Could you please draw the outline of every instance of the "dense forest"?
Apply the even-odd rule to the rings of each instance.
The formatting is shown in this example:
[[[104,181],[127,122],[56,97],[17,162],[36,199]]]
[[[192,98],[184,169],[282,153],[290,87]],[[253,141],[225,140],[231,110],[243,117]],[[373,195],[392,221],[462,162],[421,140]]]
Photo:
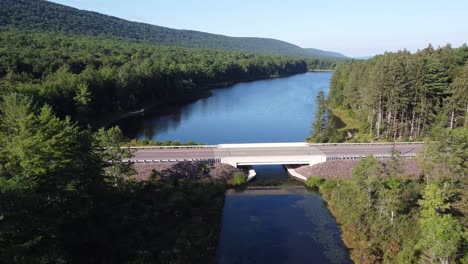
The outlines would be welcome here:
[[[28,95],[41,104],[48,103],[60,117],[70,116],[74,119],[86,123],[98,118],[104,113],[115,113],[138,110],[153,105],[183,102],[206,94],[208,86],[282,76],[306,72],[308,67],[327,69],[335,67],[335,62],[310,58],[306,60],[289,57],[258,55],[229,51],[168,47],[133,43],[106,38],[88,37],[74,37],[58,34],[11,30],[0,32],[0,94],[15,92]]]
[[[391,140],[414,140],[429,136],[442,128],[468,127],[468,46],[464,45],[458,49],[447,46],[435,49],[431,46],[412,54],[406,50],[393,53],[388,52],[366,61],[351,61],[338,66],[333,76],[328,99],[326,104],[332,111],[341,113],[342,117],[356,122],[355,128],[359,131],[358,136],[353,139],[363,141],[376,139]]]
[[[314,177],[308,181],[308,185],[319,188],[329,208],[341,226],[343,240],[351,252],[351,257],[355,263],[443,263],[468,263],[468,186],[467,182],[468,160],[468,130],[464,128],[457,128],[445,131],[440,137],[434,138],[436,141],[427,145],[426,151],[420,159],[423,169],[423,174],[416,178],[401,178],[404,167],[402,157],[397,153],[388,161],[382,162],[372,157],[363,158],[354,168],[352,179],[322,180]]]
[[[327,98],[324,92],[320,92],[316,99],[316,115],[311,136],[308,140],[318,142],[365,141],[427,140],[425,151],[418,158],[418,163],[423,172],[415,178],[402,178],[404,160],[395,152],[389,161],[382,162],[372,157],[363,158],[355,167],[351,179],[325,180],[315,177],[309,179],[307,185],[319,188],[331,211],[341,226],[344,243],[350,248],[353,261],[359,263],[468,263],[468,217],[468,59],[468,49],[467,45],[454,49],[449,45],[436,49],[429,47],[413,54],[407,51],[383,54],[366,61],[351,61],[337,66],[331,81],[331,87]]]
[[[209,176],[211,168],[208,163],[180,163],[165,171],[152,173],[151,177],[144,181],[136,181],[131,176],[134,172],[131,164],[119,162],[131,154],[128,149],[119,148],[126,142],[119,128],[101,129],[93,133],[88,129],[82,129],[68,118],[62,119],[55,116],[49,106],[39,106],[28,96],[13,93],[3,97],[0,106],[0,215],[0,263],[213,263],[218,239],[225,191],[230,178],[214,178]]]
[[[339,65],[335,71],[331,83],[329,96],[327,100],[322,102],[334,113],[338,114],[348,125],[352,123],[350,131],[349,139],[360,141],[379,140],[414,140],[430,136],[439,129],[444,128],[468,127],[468,46],[464,45],[455,49],[448,45],[437,49],[430,46],[413,54],[407,51],[402,51],[380,55],[366,61],[352,61]],[[325,121],[317,130],[327,131],[326,111],[322,111],[323,116],[319,118]],[[314,134],[312,138],[326,140],[327,136]]]
[[[0,0],[0,27],[8,26],[21,29],[55,32],[59,32],[76,35],[85,35],[109,37],[161,45],[197,48],[229,50],[263,54],[321,58],[326,59],[347,59],[342,54],[314,49],[305,49],[287,42],[274,39],[238,37],[231,37],[195,31],[174,29],[129,21],[93,12],[81,10],[43,0]]]

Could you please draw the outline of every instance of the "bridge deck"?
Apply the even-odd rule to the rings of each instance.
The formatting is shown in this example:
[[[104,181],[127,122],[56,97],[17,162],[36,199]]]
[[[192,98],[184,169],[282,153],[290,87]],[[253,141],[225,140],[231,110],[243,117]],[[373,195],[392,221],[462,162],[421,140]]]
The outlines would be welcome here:
[[[163,161],[164,160],[184,160],[215,159],[235,166],[240,165],[271,164],[307,164],[318,163],[334,157],[351,156],[355,157],[359,156],[376,155],[374,156],[390,155],[393,149],[397,150],[403,155],[415,156],[423,148],[423,144],[414,144],[400,143],[395,145],[391,144],[372,143],[366,144],[318,144],[296,143],[263,143],[261,144],[233,144],[201,147],[160,148],[136,148],[133,158],[129,159],[134,161],[139,160]]]

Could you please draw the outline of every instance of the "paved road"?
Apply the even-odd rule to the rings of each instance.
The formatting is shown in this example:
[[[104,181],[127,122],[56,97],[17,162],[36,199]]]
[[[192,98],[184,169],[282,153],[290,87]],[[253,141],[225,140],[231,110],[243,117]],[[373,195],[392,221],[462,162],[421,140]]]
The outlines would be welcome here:
[[[177,159],[208,159],[215,158],[213,149],[139,149],[134,153],[134,157],[131,159],[138,160],[163,160],[172,159],[170,160]]]
[[[347,145],[325,146],[319,146],[318,148],[327,156],[354,156],[377,155],[385,155],[390,154],[393,148],[393,145],[384,145]],[[399,151],[401,155],[416,155],[422,150],[423,146],[422,144],[410,144],[408,145],[396,145],[395,150]]]
[[[305,156],[324,155],[328,157],[333,156],[352,156],[379,155],[385,155],[390,154],[393,148],[392,144],[358,145],[349,145],[345,144],[329,145],[305,145],[301,146],[261,147],[256,146],[250,147],[234,147],[212,148],[203,148],[163,149],[137,149],[134,154],[135,156],[130,160],[173,160],[196,159],[207,159],[231,157],[257,157],[261,156],[265,157],[296,156]],[[402,155],[415,155],[423,148],[423,144],[397,144],[395,149],[401,152]]]

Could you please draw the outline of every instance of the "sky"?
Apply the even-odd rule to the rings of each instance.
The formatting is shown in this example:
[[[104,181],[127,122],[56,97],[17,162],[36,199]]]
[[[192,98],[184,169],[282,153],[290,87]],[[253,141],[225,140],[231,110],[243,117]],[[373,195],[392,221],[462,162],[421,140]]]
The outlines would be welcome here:
[[[305,48],[314,48],[339,52],[351,57],[369,56],[385,52],[405,49],[413,51],[427,47],[430,42],[434,47],[443,46],[449,43],[456,47],[468,42],[468,0],[462,0],[379,0],[261,0],[131,0],[52,0],[55,2],[81,9],[93,11],[130,20],[179,29],[188,29],[238,37],[263,37],[283,40]]]

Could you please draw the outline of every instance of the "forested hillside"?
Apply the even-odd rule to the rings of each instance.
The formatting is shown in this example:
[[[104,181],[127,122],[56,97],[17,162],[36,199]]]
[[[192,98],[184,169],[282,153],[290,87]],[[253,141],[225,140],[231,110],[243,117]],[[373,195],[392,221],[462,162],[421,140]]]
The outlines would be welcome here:
[[[329,51],[325,51],[317,49],[311,48],[304,48],[304,49],[309,56],[319,58],[331,58],[342,59],[346,59],[347,57],[340,53]]]
[[[413,54],[407,51],[400,51],[396,53],[386,53],[365,61],[352,61],[342,64],[336,69],[332,79],[328,101],[329,106],[332,110],[337,109],[346,114],[345,118],[350,118],[359,122],[359,131],[361,135],[361,140],[384,139],[398,140],[407,139],[412,140],[430,135],[440,128],[468,127],[468,46],[463,46],[455,49],[448,45],[435,49],[431,46]]]
[[[268,78],[305,72],[307,68],[306,61],[297,58],[259,55],[230,51],[157,46],[152,44],[126,42],[110,38],[90,37],[73,37],[59,34],[12,30],[0,32],[0,94],[15,92],[29,95],[39,104],[47,103],[61,116],[70,115],[81,122],[87,122],[101,113],[110,112],[122,112],[136,110],[151,105],[181,102],[196,98],[207,91],[207,85]],[[334,68],[334,62],[308,59],[309,66],[316,68]]]
[[[76,35],[85,35],[115,37],[127,40],[163,45],[198,48],[230,50],[264,54],[323,58],[346,59],[345,55],[313,49],[307,50],[290,43],[274,39],[238,37],[231,37],[188,30],[180,30],[129,21],[93,12],[81,10],[42,0],[0,0],[0,27],[8,26],[22,29],[66,33]]]

